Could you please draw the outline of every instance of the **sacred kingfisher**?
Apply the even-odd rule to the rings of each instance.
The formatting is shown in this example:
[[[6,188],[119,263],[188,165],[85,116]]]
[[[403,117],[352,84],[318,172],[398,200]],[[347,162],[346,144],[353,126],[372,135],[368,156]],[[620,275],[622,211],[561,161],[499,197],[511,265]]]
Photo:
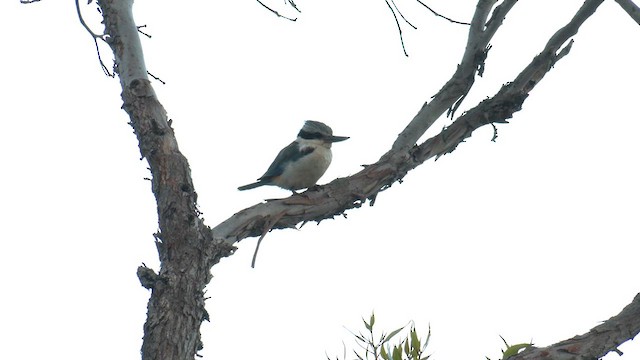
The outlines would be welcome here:
[[[272,185],[293,191],[314,186],[330,165],[332,158],[331,147],[332,143],[346,140],[350,137],[334,136],[331,128],[322,122],[307,120],[299,132],[296,140],[281,150],[264,175],[259,178],[257,182],[238,187],[242,191],[265,185]]]

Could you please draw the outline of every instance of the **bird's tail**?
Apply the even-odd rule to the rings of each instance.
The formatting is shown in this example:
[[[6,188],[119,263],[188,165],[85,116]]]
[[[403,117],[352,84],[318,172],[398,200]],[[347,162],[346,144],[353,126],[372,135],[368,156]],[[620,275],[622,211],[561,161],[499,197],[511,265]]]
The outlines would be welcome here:
[[[259,182],[256,182],[238,187],[238,190],[242,191],[252,189],[261,186],[265,185],[265,183],[261,181],[257,181]]]

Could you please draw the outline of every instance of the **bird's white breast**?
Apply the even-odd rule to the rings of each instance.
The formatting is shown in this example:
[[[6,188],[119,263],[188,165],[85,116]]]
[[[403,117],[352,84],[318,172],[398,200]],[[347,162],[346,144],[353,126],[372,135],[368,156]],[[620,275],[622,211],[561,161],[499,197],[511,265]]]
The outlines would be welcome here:
[[[296,190],[310,187],[315,185],[320,178],[325,173],[331,162],[332,158],[331,149],[323,145],[309,144],[316,149],[309,154],[302,157],[286,166],[282,174],[278,177],[276,185],[284,188]],[[301,149],[308,145],[304,144]]]

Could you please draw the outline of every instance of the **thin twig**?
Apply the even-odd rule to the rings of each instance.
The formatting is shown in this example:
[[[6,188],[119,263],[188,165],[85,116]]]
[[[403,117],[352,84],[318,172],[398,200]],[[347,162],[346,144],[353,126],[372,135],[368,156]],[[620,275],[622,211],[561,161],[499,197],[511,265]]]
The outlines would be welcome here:
[[[100,35],[93,32],[89,26],[85,22],[81,12],[78,0],[75,0],[75,2],[78,18],[81,24],[85,29],[92,37],[95,45],[97,54],[101,68],[105,74],[110,77],[115,77],[115,74],[109,71],[101,57],[100,51],[98,43],[98,39],[106,42],[104,34]],[[33,0],[33,1],[40,1],[38,0]],[[28,1],[32,1],[32,0],[27,0]]]
[[[251,265],[252,268],[254,268],[257,257],[257,255],[260,245],[262,241],[266,235],[273,227],[286,213],[286,211],[283,211],[279,213],[264,226],[262,233],[256,244],[256,246],[252,260]]]
[[[398,13],[405,22],[414,29],[417,29],[417,27],[413,25],[413,24],[408,21],[399,9],[396,4],[394,0],[391,0],[391,2],[393,5],[393,6]]]
[[[83,27],[90,33],[92,37],[97,38],[103,39],[104,35],[99,35],[93,32],[84,20],[83,16],[82,16],[78,0],[75,0],[75,3],[78,17]]]
[[[158,81],[164,85],[166,85],[166,82],[164,81],[158,77],[154,75],[148,71],[147,70],[147,74],[154,79]]]
[[[493,123],[491,123],[491,125],[493,128],[493,136],[491,140],[492,142],[496,142],[496,141],[498,137],[498,131],[496,125]]]
[[[440,14],[424,3],[420,0],[415,0],[419,3],[426,8],[436,16],[444,19],[456,24],[467,25],[471,25],[470,23],[458,21],[445,16]]]
[[[139,25],[141,26],[137,26],[137,29],[139,33],[145,36],[150,39],[153,37],[151,35],[146,33],[141,30],[142,28],[146,28],[148,26],[146,25]]]
[[[101,69],[103,70],[104,74],[110,77],[115,77],[115,72],[111,72],[109,71],[101,57],[101,55],[99,47],[97,40],[95,37],[93,38],[96,49],[96,51]]]
[[[290,21],[295,21],[298,19],[296,18],[292,18],[282,15],[273,9],[266,5],[260,0],[256,0],[258,3],[268,10],[274,14],[278,17],[283,18]],[[297,10],[297,7],[296,7],[292,5],[296,10]]]
[[[297,5],[292,1],[294,0],[286,0],[286,3],[289,3],[294,9],[300,13],[302,12],[298,9]]]
[[[38,2],[41,0],[20,0],[20,3],[24,4],[28,4]]]
[[[408,54],[406,50],[402,33],[402,30],[399,22],[394,10],[392,6],[389,2],[389,0],[385,0],[385,2],[389,8],[393,16],[396,23],[401,43],[404,54],[408,57]]]

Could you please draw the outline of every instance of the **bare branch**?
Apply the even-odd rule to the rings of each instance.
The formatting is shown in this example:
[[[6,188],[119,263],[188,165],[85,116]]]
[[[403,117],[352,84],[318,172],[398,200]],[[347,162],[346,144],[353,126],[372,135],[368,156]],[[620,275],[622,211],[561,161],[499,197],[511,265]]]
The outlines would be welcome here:
[[[528,66],[510,83],[504,85],[496,95],[483,101],[477,106],[467,112],[439,134],[429,139],[412,151],[412,158],[422,162],[434,156],[437,158],[452,151],[477,128],[490,123],[506,123],[512,114],[520,110],[522,104],[531,91],[561,58],[568,54],[571,48],[572,40],[561,50],[561,46],[577,33],[579,28],[595,11],[604,0],[587,0],[577,12],[569,23],[554,34],[539,55],[535,56]]]
[[[300,13],[301,13],[301,12],[297,6],[294,2],[293,0],[286,0],[286,3],[290,3],[288,4],[294,8],[294,9]]]
[[[88,26],[84,20],[83,16],[82,16],[78,0],[75,0],[75,3],[78,17],[81,24],[90,35],[95,39],[99,39],[104,40],[104,34],[99,35],[92,31],[90,27]]]
[[[318,221],[342,214],[349,209],[360,207],[367,199],[371,201],[382,191],[401,179],[410,171],[432,157],[439,157],[452,151],[477,128],[495,123],[505,123],[516,112],[520,110],[529,93],[542,79],[559,59],[569,52],[571,43],[561,48],[577,31],[582,23],[594,13],[603,0],[587,0],[569,23],[554,34],[544,48],[514,80],[501,88],[498,93],[465,113],[439,134],[406,151],[393,149],[383,156],[377,163],[367,166],[361,171],[347,178],[337,179],[327,185],[309,190],[299,195],[256,205],[239,212],[213,229],[215,239],[232,244],[246,237],[259,236],[262,232],[265,221],[276,214],[286,212],[282,219],[272,226],[273,229],[292,227],[301,222],[308,221]],[[486,15],[479,15],[479,19]]]
[[[390,0],[392,5],[395,10],[401,17],[406,23],[414,29],[417,29],[416,25],[415,27],[411,22],[409,22],[399,9],[396,4],[394,0]]]
[[[75,0],[75,4],[78,17],[81,24],[85,29],[92,37],[96,48],[96,52],[98,57],[101,68],[105,74],[110,77],[115,77],[115,74],[109,71],[101,57],[100,49],[98,43],[98,39],[106,42],[104,34],[97,34],[91,30],[91,29],[85,22],[81,12],[79,4],[79,0]],[[40,1],[36,0],[34,1]]]
[[[165,84],[167,83],[160,78],[154,75],[148,71],[147,70],[147,75],[148,75],[155,80],[159,82],[163,85],[167,85]]]
[[[640,7],[639,7],[631,0],[616,0],[616,1],[631,17],[634,21],[640,25]]]
[[[150,39],[153,37],[150,34],[146,33],[141,30],[142,28],[146,28],[147,25],[139,25],[141,26],[137,26],[138,32],[145,36],[146,37]]]
[[[634,338],[640,331],[640,294],[637,294],[631,303],[626,306],[618,315],[612,317],[603,323],[593,328],[588,332],[560,342],[544,348],[540,348],[532,347],[510,358],[512,360],[550,360],[583,359],[599,359],[603,357],[608,353],[613,351],[621,355],[623,354],[617,347],[628,340]]]
[[[402,47],[405,56],[409,56],[406,50],[402,33],[402,30],[399,22],[393,7],[392,6],[389,2],[389,0],[385,0],[385,2],[389,8],[394,18],[398,31]]]
[[[481,21],[472,21],[472,25],[467,45],[467,49],[475,47],[475,44],[484,46],[482,51],[470,52],[465,52],[463,59],[463,64],[466,61],[473,64],[478,75],[482,76],[484,72],[484,66],[490,47],[489,42],[493,37],[502,23],[507,14],[518,0],[506,0],[502,3],[495,7],[490,18],[486,20],[488,13],[483,12],[490,10],[490,7],[484,7],[481,16],[477,19],[485,19],[483,24]],[[461,96],[457,100],[447,111],[447,116],[453,118],[457,110],[463,102],[474,83],[475,78],[470,76],[470,80]],[[491,6],[497,1],[490,1]]]
[[[404,54],[408,57],[408,54],[405,46],[404,39],[400,23],[396,14],[397,13],[402,19],[405,22],[414,29],[418,28],[408,21],[408,20],[399,9],[394,0],[385,0],[385,4],[386,3],[395,20],[401,43]],[[469,25],[468,23],[459,22],[446,17],[439,14],[433,10],[428,6],[421,1],[417,0],[417,1],[437,16],[448,20],[454,23],[460,24]]]
[[[475,73],[482,68],[488,51],[488,44],[505,17],[515,3],[515,0],[507,0],[494,10],[491,22],[491,27],[486,27],[491,9],[498,0],[479,0],[470,26],[467,44],[461,61],[452,77],[432,99],[430,103],[426,102],[412,120],[399,135],[392,147],[392,151],[408,151],[426,131],[445,111],[449,110],[449,115],[453,117],[454,113],[468,93],[475,80]]]
[[[436,16],[444,19],[456,24],[467,25],[471,25],[470,23],[454,20],[439,13],[435,11],[430,7],[420,0],[416,0],[416,1],[427,9]]]
[[[268,10],[274,14],[278,17],[283,18],[290,21],[295,21],[298,19],[296,18],[292,18],[282,15],[273,9],[266,5],[260,0],[256,0],[258,3]],[[294,5],[296,4],[291,1],[288,2],[299,12],[298,8]]]

